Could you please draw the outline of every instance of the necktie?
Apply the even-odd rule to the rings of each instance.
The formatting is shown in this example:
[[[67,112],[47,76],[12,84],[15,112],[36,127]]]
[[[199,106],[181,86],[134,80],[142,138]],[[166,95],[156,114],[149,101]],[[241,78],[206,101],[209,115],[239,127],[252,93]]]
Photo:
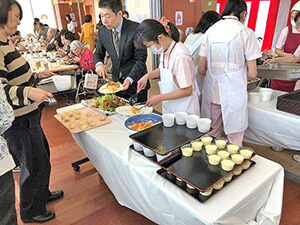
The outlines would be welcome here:
[[[119,56],[119,42],[118,31],[117,30],[113,30],[113,42],[118,58]]]

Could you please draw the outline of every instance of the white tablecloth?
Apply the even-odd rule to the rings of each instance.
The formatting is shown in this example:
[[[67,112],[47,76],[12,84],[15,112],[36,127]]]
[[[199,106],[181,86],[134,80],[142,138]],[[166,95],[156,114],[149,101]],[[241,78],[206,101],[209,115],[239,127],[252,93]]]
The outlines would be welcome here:
[[[129,149],[131,142],[128,131],[127,132],[123,124],[126,117],[118,115],[108,117],[112,123],[88,131],[73,135],[74,138],[99,172],[114,195],[119,203],[145,216],[151,220],[159,224],[182,225],[215,224],[246,224],[251,220],[255,220],[262,224],[279,224],[281,212],[282,204],[284,172],[282,167],[278,164],[258,156],[253,159],[258,163],[243,175],[239,177],[212,197],[206,203],[200,203],[158,175],[156,172],[160,167],[134,152]],[[67,107],[62,110],[69,109],[73,109]]]
[[[270,102],[262,102],[255,104],[248,102],[249,126],[245,133],[244,141],[274,147],[278,147],[287,149],[300,150],[300,116],[284,112],[276,109],[277,97],[286,93],[281,91],[274,91],[272,98]]]

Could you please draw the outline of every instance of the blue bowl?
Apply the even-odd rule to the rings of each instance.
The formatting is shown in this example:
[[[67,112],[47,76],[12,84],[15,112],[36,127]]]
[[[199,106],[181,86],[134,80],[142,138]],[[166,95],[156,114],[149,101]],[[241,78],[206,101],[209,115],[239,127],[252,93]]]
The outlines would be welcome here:
[[[162,117],[158,115],[152,114],[138,114],[140,115],[136,115],[129,118],[125,121],[125,126],[128,130],[133,132],[137,132],[139,130],[135,130],[128,127],[132,125],[135,123],[144,123],[150,121],[152,121],[153,124],[160,122],[162,122]]]

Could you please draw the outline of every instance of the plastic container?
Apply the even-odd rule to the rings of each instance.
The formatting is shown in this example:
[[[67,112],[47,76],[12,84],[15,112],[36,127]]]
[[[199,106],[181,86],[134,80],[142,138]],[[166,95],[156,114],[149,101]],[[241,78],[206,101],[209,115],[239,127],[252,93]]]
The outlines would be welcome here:
[[[72,76],[68,75],[59,76],[61,75],[56,75],[52,77],[54,84],[58,92],[59,91],[63,91],[70,90],[72,88],[71,81],[71,77]]]
[[[211,122],[212,122],[210,119],[206,118],[201,118],[197,120],[198,131],[202,133],[205,133],[209,131],[211,126]]]
[[[273,91],[272,89],[268,88],[260,88],[259,92],[261,96],[261,100],[265,102],[270,101],[272,97]]]
[[[163,120],[163,125],[166,127],[170,127],[174,126],[174,122],[175,116],[174,114],[168,113],[169,114],[165,114],[162,116]]]
[[[248,96],[249,98],[248,99],[250,103],[257,104],[261,101],[261,94],[256,92],[251,92],[253,93],[249,93]]]
[[[186,120],[186,124],[189,129],[193,129],[197,128],[197,121],[199,118],[199,116],[195,115],[189,115],[185,117]]]
[[[148,157],[153,157],[155,154],[155,152],[154,152],[149,149],[145,147],[143,147],[144,156],[145,155]]]
[[[174,113],[175,115],[175,120],[177,125],[185,125],[186,123],[185,117],[188,115],[186,112],[178,112]]]

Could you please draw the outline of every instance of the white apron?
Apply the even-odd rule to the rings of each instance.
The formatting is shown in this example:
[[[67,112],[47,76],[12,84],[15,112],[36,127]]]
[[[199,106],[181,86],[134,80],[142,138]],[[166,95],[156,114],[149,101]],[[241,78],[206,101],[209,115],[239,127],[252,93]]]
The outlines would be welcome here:
[[[246,130],[248,123],[247,100],[247,69],[246,60],[242,65],[236,65],[241,67],[237,70],[230,70],[228,65],[233,63],[229,61],[230,52],[234,48],[230,45],[234,45],[233,40],[237,37],[240,32],[246,28],[243,24],[235,24],[230,27],[224,27],[221,32],[222,26],[217,27],[221,33],[223,32],[224,36],[215,38],[211,37],[208,38],[207,65],[207,72],[204,81],[201,117],[211,118],[211,104],[214,86],[216,81],[218,81],[220,101],[224,128],[225,133],[228,134],[239,132]],[[217,62],[212,62],[211,50],[214,43],[218,48],[220,50],[224,50],[225,56],[224,69],[223,74],[213,74],[211,64]],[[213,52],[213,54],[222,54],[222,52]],[[220,38],[226,41],[224,43],[220,42]]]
[[[179,54],[186,54],[190,55],[188,49],[180,42],[178,42],[171,53],[169,61],[169,68],[163,68],[163,62],[160,63],[160,77],[161,81],[159,82],[160,90],[161,94],[165,94],[173,92],[179,90],[179,88],[174,81],[173,78],[172,70],[175,59]],[[162,102],[162,108],[163,114],[168,113],[185,112],[189,114],[200,115],[200,110],[198,98],[196,89],[193,92],[191,96],[184,97],[179,99],[171,100],[167,100]],[[163,58],[161,55],[161,62]],[[193,75],[193,79],[195,79],[194,74]]]

